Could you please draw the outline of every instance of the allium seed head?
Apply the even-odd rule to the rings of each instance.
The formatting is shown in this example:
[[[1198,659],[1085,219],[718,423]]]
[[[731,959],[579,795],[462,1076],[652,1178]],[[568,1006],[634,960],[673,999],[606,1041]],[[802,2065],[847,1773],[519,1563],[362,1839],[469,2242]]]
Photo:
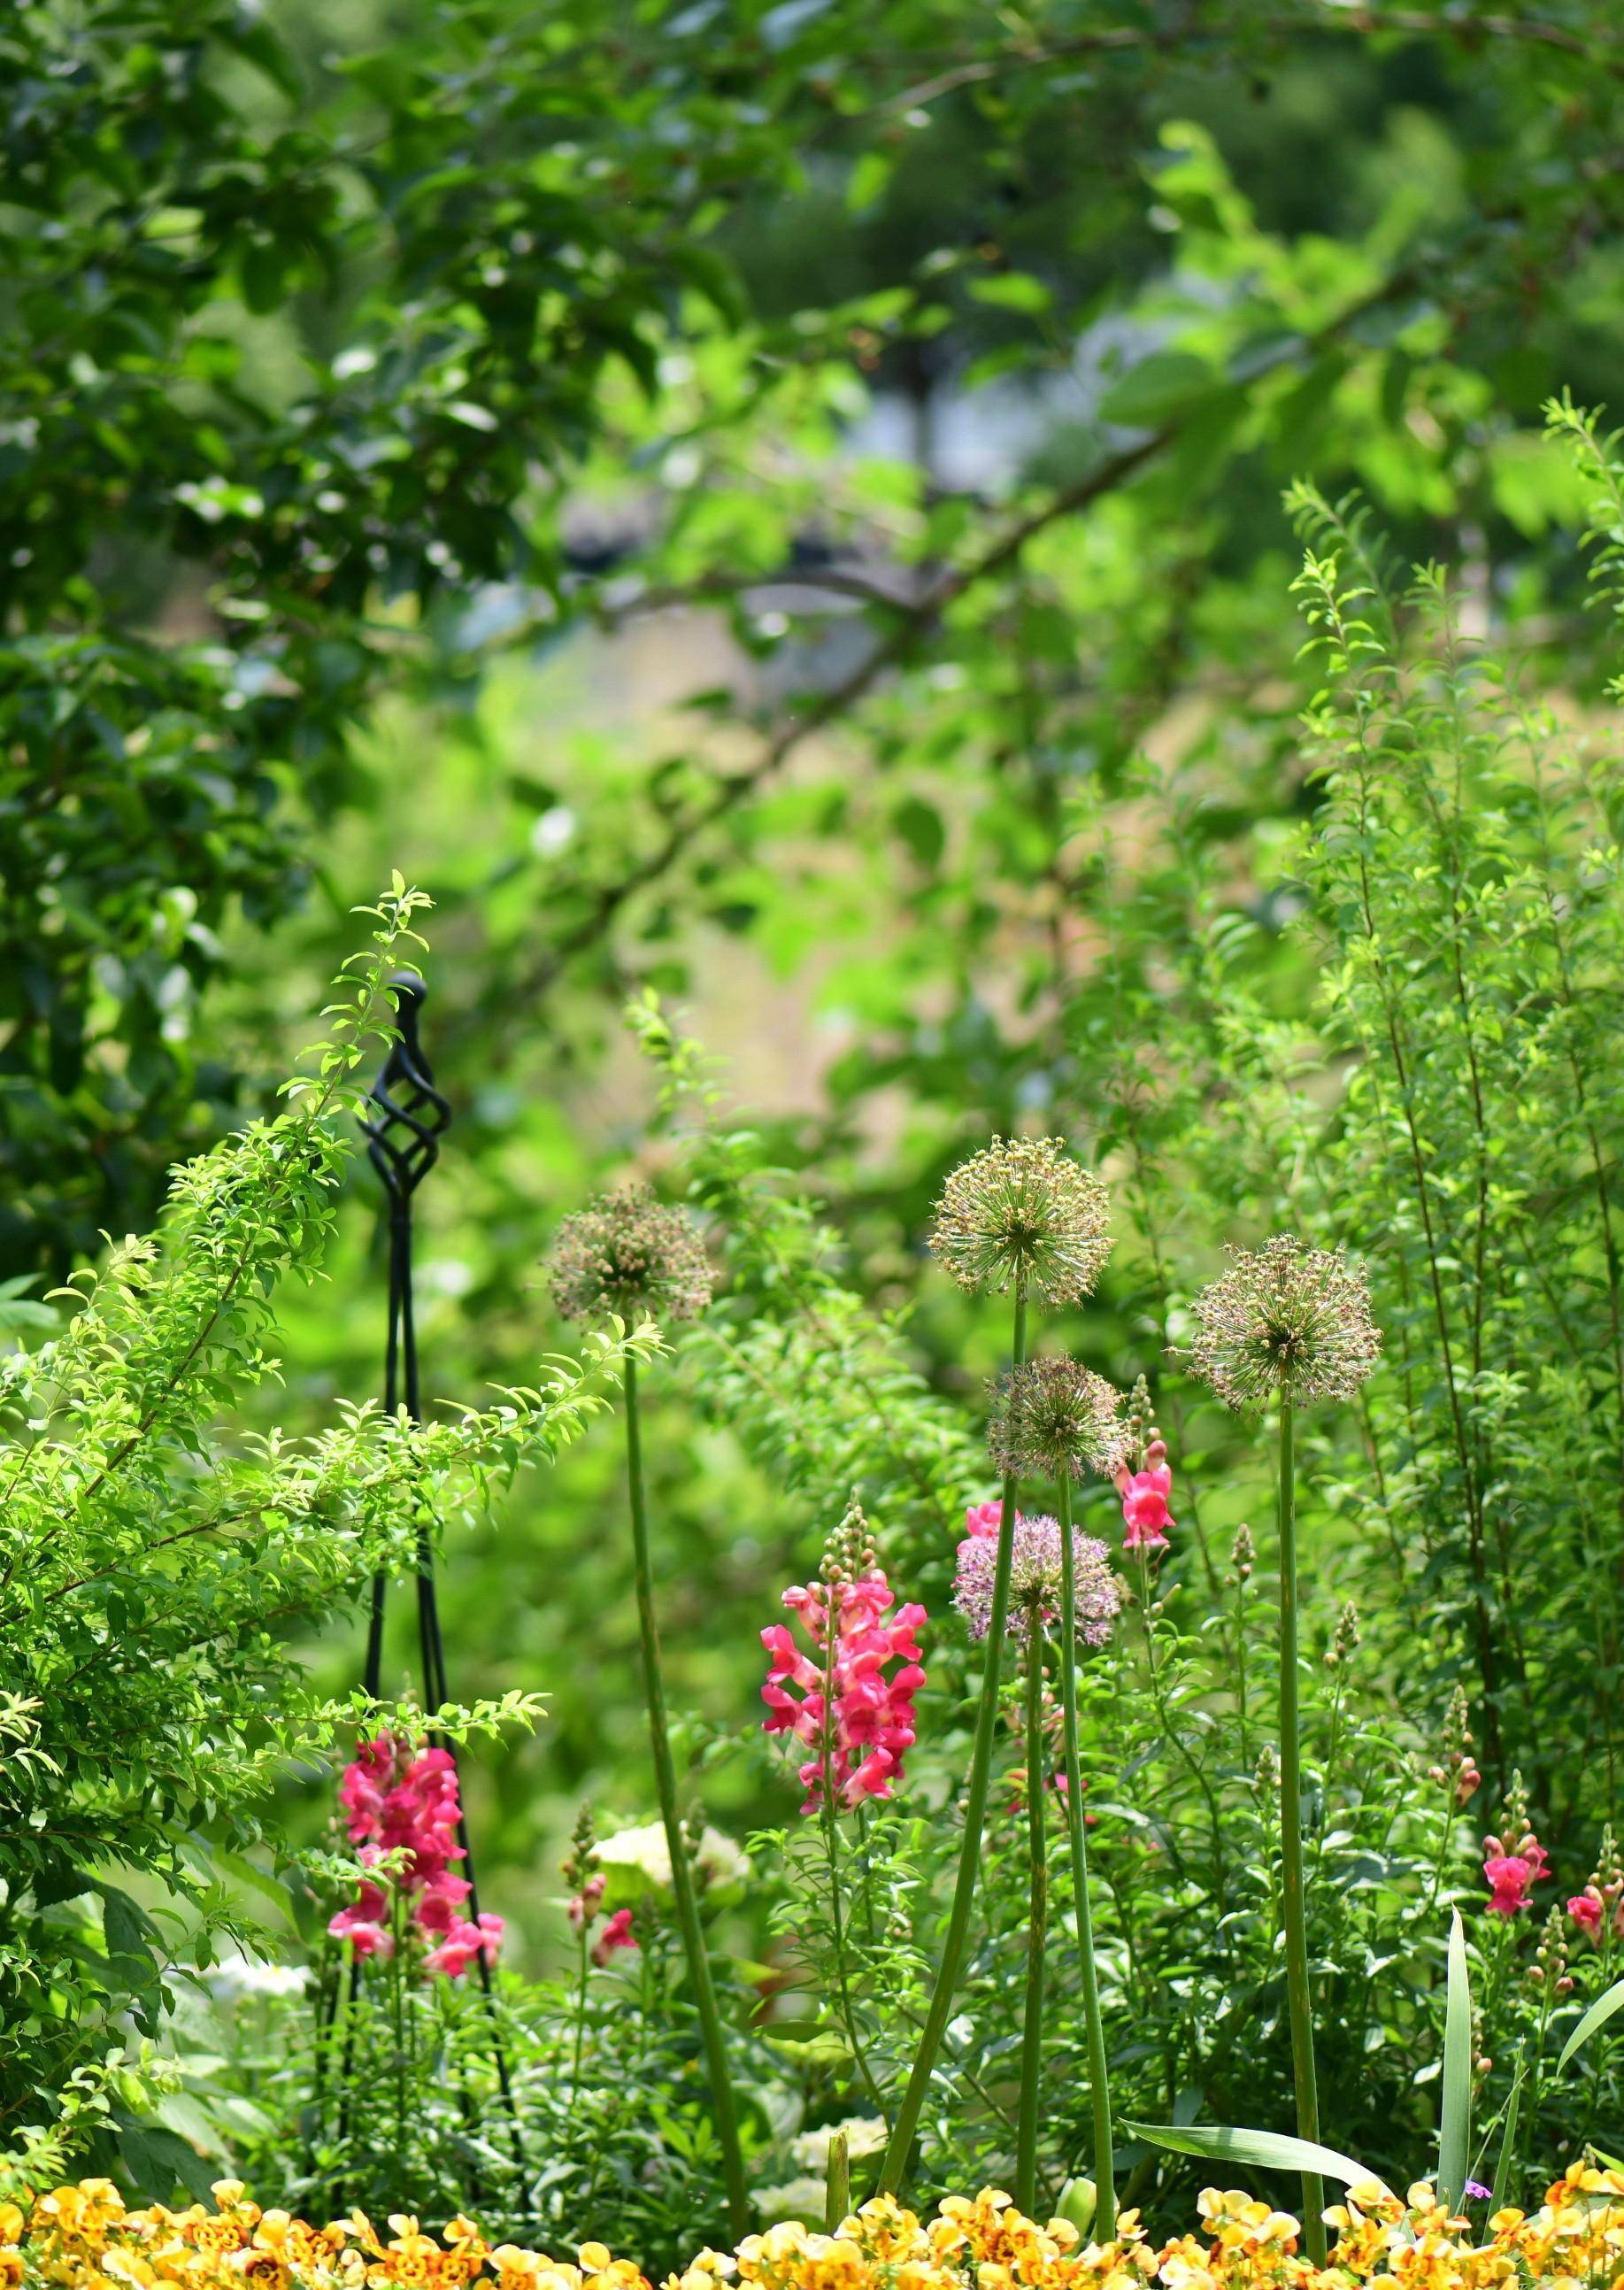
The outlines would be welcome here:
[[[1027,1362],[992,1387],[995,1404],[988,1431],[988,1450],[996,1468],[1004,1476],[1080,1478],[1087,1467],[1106,1478],[1113,1476],[1127,1453],[1121,1396],[1107,1380],[1067,1357],[1044,1357]]]
[[[1230,1269],[1196,1301],[1197,1335],[1189,1355],[1193,1368],[1230,1407],[1260,1408],[1279,1393],[1297,1398],[1350,1398],[1380,1360],[1381,1336],[1371,1317],[1367,1280],[1362,1269],[1349,1265],[1341,1252],[1306,1248],[1294,1237],[1277,1236],[1258,1251],[1229,1251]]]
[[[1066,1156],[1061,1140],[1001,1139],[959,1166],[948,1179],[938,1205],[930,1245],[949,1275],[966,1291],[1007,1291],[1012,1285],[1039,1293],[1052,1304],[1070,1303],[1091,1293],[1109,1251],[1107,1193],[1100,1181]]]
[[[1052,1624],[1062,1609],[1062,1532],[1055,1518],[1017,1517],[1014,1526],[1007,1635],[1026,1639],[1035,1613],[1044,1624]],[[1105,1544],[1074,1530],[1072,1538],[1077,1638],[1088,1645],[1104,1644],[1120,1608],[1121,1595]],[[990,1627],[997,1542],[993,1538],[972,1537],[960,1544],[954,1599],[973,1638],[985,1638]]]
[[[567,1319],[615,1315],[628,1320],[645,1312],[667,1322],[694,1317],[709,1301],[713,1279],[698,1228],[685,1212],[661,1205],[644,1186],[634,1186],[600,1198],[562,1221],[550,1259],[548,1282],[557,1310]]]

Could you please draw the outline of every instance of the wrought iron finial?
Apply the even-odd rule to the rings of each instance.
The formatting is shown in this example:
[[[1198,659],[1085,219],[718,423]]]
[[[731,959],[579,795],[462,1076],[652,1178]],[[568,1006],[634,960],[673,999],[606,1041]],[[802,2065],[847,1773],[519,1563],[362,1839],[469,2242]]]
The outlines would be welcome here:
[[[419,1017],[428,992],[423,980],[414,973],[400,972],[388,981],[396,1004],[396,1037],[368,1094],[368,1107],[377,1109],[361,1120],[371,1159],[385,1186],[395,1213],[405,1213],[412,1196],[438,1158],[439,1141],[452,1118],[451,1105],[436,1088],[419,1037]]]
[[[391,1416],[402,1404],[413,1421],[422,1421],[413,1293],[412,1196],[439,1158],[440,1141],[452,1120],[452,1106],[437,1088],[420,1037],[419,1022],[428,989],[418,973],[403,970],[388,981],[397,1011],[396,1037],[369,1092],[359,1124],[388,1199],[388,1311],[384,1405]],[[437,1598],[432,1537],[426,1525],[419,1527],[415,1567],[418,1637],[425,1710],[431,1715],[450,1700]],[[478,1976],[491,2019],[491,2047],[510,2124],[514,2160],[523,2175],[527,2167],[487,1958],[483,1947],[476,1956]],[[388,1575],[381,1570],[373,1578],[364,1672],[364,1691],[375,1701],[380,1693]],[[479,1897],[466,1808],[459,1817],[458,1832],[469,1918],[479,1922]],[[340,2142],[346,2131],[351,2035],[346,2029],[346,2096],[340,2120]],[[350,1995],[357,1993],[363,1966],[358,1957],[350,1965]],[[430,1727],[428,1739],[454,1756],[449,1741]],[[473,2105],[465,2089],[464,2104],[471,2115]]]

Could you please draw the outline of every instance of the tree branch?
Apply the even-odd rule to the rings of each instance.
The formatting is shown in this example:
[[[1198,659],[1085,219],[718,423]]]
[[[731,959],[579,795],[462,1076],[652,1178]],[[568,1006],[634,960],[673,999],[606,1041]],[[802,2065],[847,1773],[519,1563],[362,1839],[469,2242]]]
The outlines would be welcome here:
[[[557,936],[531,971],[502,989],[506,1000],[544,994],[569,963],[604,937],[629,901],[664,877],[691,847],[772,780],[798,747],[840,718],[889,672],[909,660],[947,610],[972,589],[1010,567],[1036,537],[1124,484],[1177,440],[1188,416],[1178,414],[1102,460],[1079,479],[1054,492],[959,566],[951,567],[913,601],[886,600],[894,623],[839,681],[789,714],[746,769],[719,778],[707,798],[670,824],[660,841],[618,878],[599,887],[583,913]],[[1311,357],[1367,312],[1412,291],[1416,274],[1405,268],[1316,331],[1284,345],[1245,378],[1249,388],[1278,369]]]
[[[1499,12],[1444,16],[1417,9],[1315,6],[1308,15],[1265,17],[1253,28],[1276,38],[1308,35],[1372,36],[1387,33],[1409,37],[1446,36],[1465,48],[1496,41],[1541,46],[1624,74],[1624,48],[1590,41],[1564,27],[1538,19],[1522,19]],[[912,85],[875,108],[881,116],[919,109],[947,94],[1024,71],[1039,70],[1090,57],[1127,52],[1166,52],[1215,36],[1185,25],[1173,27],[1111,27],[1039,46],[1013,46],[1000,54],[966,61]]]

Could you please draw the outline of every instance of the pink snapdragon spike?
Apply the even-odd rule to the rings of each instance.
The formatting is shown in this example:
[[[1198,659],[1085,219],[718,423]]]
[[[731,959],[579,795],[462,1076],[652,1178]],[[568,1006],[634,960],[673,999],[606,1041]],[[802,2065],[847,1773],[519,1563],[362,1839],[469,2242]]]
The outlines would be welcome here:
[[[502,1918],[485,1915],[471,1924],[460,1913],[473,1889],[452,1867],[465,1856],[459,1837],[461,1812],[456,1766],[449,1751],[440,1747],[418,1748],[405,1736],[385,1734],[362,1744],[340,1780],[339,1796],[348,1838],[369,1865],[395,1855],[398,1872],[390,1879],[406,1898],[414,1930],[432,1944],[425,1960],[429,1969],[456,1978],[482,1953],[487,1965],[493,1962],[502,1937]],[[389,1896],[383,1883],[363,1879],[355,1902],[331,1919],[328,1931],[364,1956],[390,1954],[394,1942],[385,1926]]]
[[[851,1808],[866,1798],[889,1798],[902,1778],[903,1756],[916,1740],[913,1699],[925,1681],[916,1635],[926,1619],[924,1606],[910,1602],[889,1614],[895,1597],[883,1570],[874,1566],[858,1579],[832,1586],[816,1585],[793,1587],[783,1594],[783,1604],[798,1621],[811,1644],[811,1653],[801,1646],[788,1623],[772,1624],[760,1633],[770,1663],[762,1695],[770,1713],[763,1723],[767,1733],[789,1734],[809,1745],[815,1752],[798,1770],[806,1794],[802,1812]]]
[[[1570,1897],[1565,1904],[1568,1916],[1584,1932],[1593,1939],[1598,1938],[1604,1920],[1604,1910],[1603,1900],[1593,1891],[1588,1890],[1580,1895]]]
[[[1176,1525],[1169,1510],[1172,1473],[1167,1462],[1165,1443],[1158,1438],[1151,1441],[1145,1452],[1145,1467],[1131,1473],[1124,1464],[1116,1476],[1122,1503],[1124,1525],[1124,1548],[1154,1553],[1169,1548],[1166,1529]]]
[[[592,1948],[592,1961],[600,1968],[605,1967],[616,1954],[625,1950],[635,1950],[640,1946],[633,1930],[633,1910],[628,1907],[623,1907],[613,1913],[607,1920]]]

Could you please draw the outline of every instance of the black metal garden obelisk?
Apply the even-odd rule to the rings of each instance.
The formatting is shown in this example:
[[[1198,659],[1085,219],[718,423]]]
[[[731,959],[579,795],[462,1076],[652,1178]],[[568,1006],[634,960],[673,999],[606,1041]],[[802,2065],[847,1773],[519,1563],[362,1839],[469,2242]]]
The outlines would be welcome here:
[[[402,1405],[413,1422],[422,1419],[412,1282],[413,1197],[438,1158],[440,1140],[452,1118],[449,1102],[436,1088],[420,1039],[419,1019],[428,989],[420,976],[403,971],[388,981],[397,1012],[396,1037],[368,1093],[362,1125],[371,1161],[383,1185],[388,1201],[388,1319],[384,1388],[384,1407],[392,1417]],[[420,1529],[416,1556],[418,1632],[425,1709],[430,1717],[449,1700],[430,1533],[427,1524]],[[524,2161],[507,2060],[496,2013],[490,1967],[482,1949],[475,1958],[491,2017],[493,2059],[510,2122],[515,2159],[523,2172]],[[382,1571],[374,1575],[364,1673],[365,1692],[375,1698],[380,1690],[388,1578]],[[480,1908],[466,1806],[458,1824],[470,1918],[477,1922]],[[429,1740],[455,1757],[453,1745],[431,1730]]]

